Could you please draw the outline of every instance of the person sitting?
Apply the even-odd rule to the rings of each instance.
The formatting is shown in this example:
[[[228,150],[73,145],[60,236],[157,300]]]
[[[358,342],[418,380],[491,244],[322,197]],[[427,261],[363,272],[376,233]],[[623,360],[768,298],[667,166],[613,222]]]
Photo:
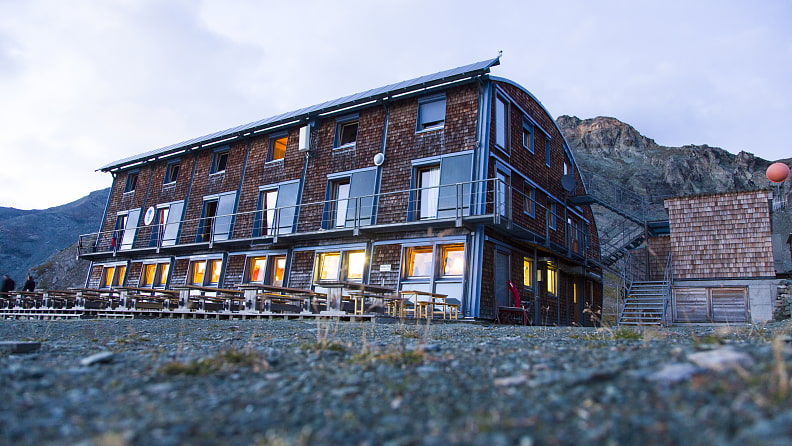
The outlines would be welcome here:
[[[6,274],[2,277],[4,278],[2,286],[2,288],[0,288],[0,292],[5,293],[10,293],[14,291],[15,287],[15,282],[10,278],[8,274]]]
[[[33,279],[32,275],[28,275],[27,278],[26,282],[24,284],[22,291],[25,292],[31,292],[35,291],[36,283]]]

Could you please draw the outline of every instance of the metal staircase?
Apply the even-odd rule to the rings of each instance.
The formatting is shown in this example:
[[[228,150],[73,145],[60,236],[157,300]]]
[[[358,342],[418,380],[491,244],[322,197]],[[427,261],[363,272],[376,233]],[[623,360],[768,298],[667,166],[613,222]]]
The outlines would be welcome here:
[[[661,326],[665,325],[665,315],[667,310],[669,298],[670,286],[667,281],[645,281],[643,282],[633,282],[626,296],[624,306],[620,314],[618,322],[619,325],[656,325]]]

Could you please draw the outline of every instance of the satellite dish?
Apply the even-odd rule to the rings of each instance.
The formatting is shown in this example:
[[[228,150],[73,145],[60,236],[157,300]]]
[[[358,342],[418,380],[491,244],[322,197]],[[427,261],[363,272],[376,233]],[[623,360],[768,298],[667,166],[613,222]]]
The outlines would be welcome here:
[[[766,171],[766,175],[769,181],[776,183],[782,183],[789,177],[790,173],[790,168],[785,164],[780,162],[776,162],[778,163],[771,164]]]
[[[155,208],[152,206],[147,209],[147,210],[144,217],[144,224],[146,225],[150,225],[153,221],[156,212]]]
[[[577,184],[574,174],[568,174],[561,177],[561,184],[564,190],[569,193],[573,193],[575,191]]]
[[[385,159],[385,158],[384,154],[380,153],[378,153],[374,156],[373,161],[374,165],[376,166],[380,166],[384,163]]]

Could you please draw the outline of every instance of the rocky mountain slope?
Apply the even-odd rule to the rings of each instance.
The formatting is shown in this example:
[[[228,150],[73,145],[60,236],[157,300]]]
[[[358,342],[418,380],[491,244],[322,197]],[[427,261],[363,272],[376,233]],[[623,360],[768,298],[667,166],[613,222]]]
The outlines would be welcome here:
[[[39,265],[48,261],[50,257],[75,243],[80,234],[96,231],[101,221],[109,190],[104,188],[71,203],[43,210],[22,210],[0,206],[0,274],[8,274],[21,286],[26,275]],[[63,268],[70,269],[75,262],[72,258],[61,261]],[[44,277],[38,277],[45,271],[37,269],[34,274],[40,283]],[[84,280],[86,271],[84,268],[82,275]],[[69,286],[81,284],[70,282]]]
[[[762,189],[771,187],[764,172],[772,162],[745,152],[736,155],[719,148],[706,145],[689,145],[681,147],[668,147],[659,145],[652,139],[645,137],[630,125],[610,117],[598,117],[584,120],[570,116],[561,116],[556,120],[581,168],[590,175],[607,178],[609,183],[618,185],[647,199],[649,205],[655,208],[656,214],[662,214],[662,199],[668,197]],[[778,190],[786,199],[787,207],[773,213],[774,249],[778,271],[792,271],[792,260],[785,242],[788,234],[792,233],[792,179]],[[601,232],[610,222],[601,222],[598,214],[598,226]],[[777,160],[792,165],[792,158]]]

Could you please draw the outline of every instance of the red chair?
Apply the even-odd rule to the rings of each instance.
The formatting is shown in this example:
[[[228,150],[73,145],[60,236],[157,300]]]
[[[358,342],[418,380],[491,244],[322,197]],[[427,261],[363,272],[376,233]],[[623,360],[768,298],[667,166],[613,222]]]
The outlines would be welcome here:
[[[506,283],[511,295],[513,303],[513,306],[504,307],[499,306],[497,311],[496,322],[500,324],[505,323],[520,323],[523,325],[529,325],[530,322],[528,312],[522,304],[519,292],[515,284],[509,280]]]

